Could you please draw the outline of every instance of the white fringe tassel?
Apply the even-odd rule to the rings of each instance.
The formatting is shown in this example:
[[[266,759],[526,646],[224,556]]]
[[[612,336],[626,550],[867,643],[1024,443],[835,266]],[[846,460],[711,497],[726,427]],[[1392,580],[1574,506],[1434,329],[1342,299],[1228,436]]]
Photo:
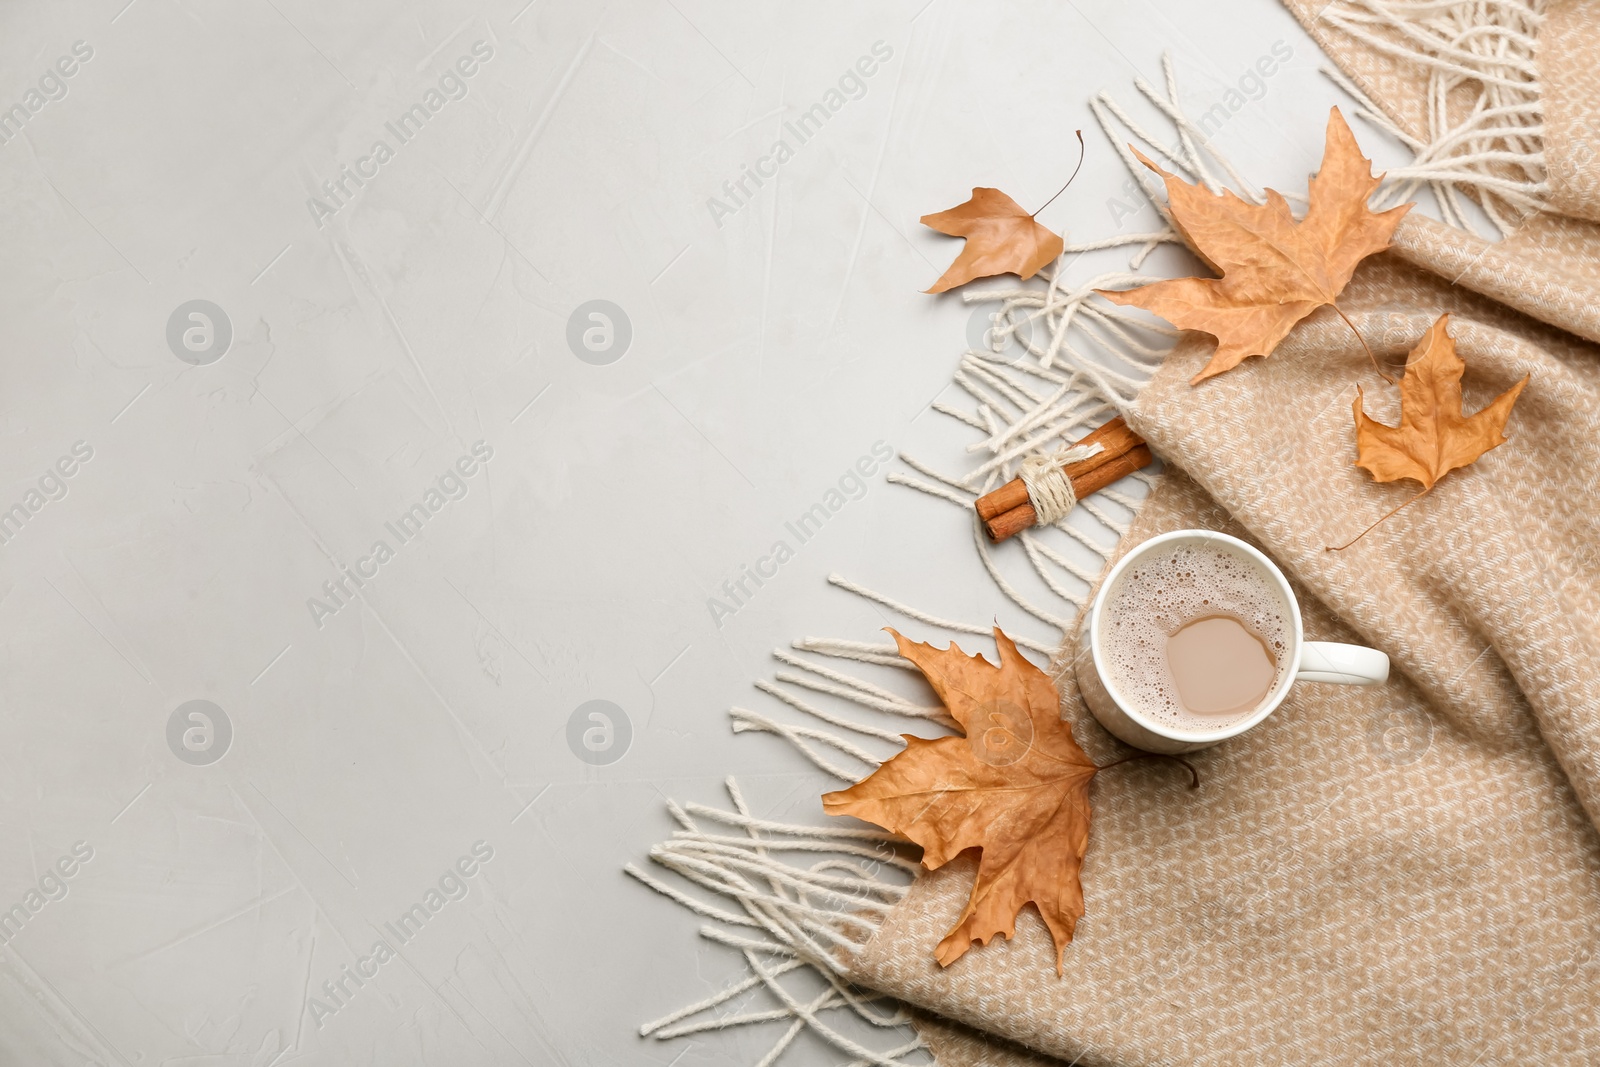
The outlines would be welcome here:
[[[789,1023],[756,1067],[770,1067],[806,1029],[862,1066],[913,1067],[906,1057],[925,1048],[919,1038],[906,1039],[909,1016],[888,997],[854,988],[841,976],[850,958],[876,929],[878,919],[902,898],[917,866],[904,843],[878,830],[790,825],[753,818],[734,778],[726,780],[733,812],[695,804],[668,807],[682,828],[650,852],[651,860],[692,884],[737,904],[738,912],[668,884],[631,864],[624,870],[650,888],[722,926],[703,925],[701,936],[741,952],[750,975],[702,1000],[641,1026],[641,1035],[665,1040],[703,1032],[773,1022]],[[870,1028],[899,1030],[900,1042],[885,1050],[871,1049],[832,1021],[839,1012]],[[719,1011],[725,1004],[760,989],[777,1003],[772,1008]],[[823,991],[803,996],[781,980],[794,972],[821,976]],[[781,853],[820,854],[824,857],[807,866],[774,858]],[[703,828],[697,819],[744,832],[739,834]],[[751,937],[726,928],[752,930]],[[868,682],[862,694],[874,700]]]
[[[1357,113],[1408,146],[1415,153],[1415,163],[1390,171],[1375,206],[1382,208],[1406,202],[1424,185],[1433,191],[1444,221],[1463,230],[1469,228],[1461,194],[1471,194],[1502,236],[1511,232],[1529,215],[1545,209],[1549,198],[1542,139],[1542,108],[1536,62],[1537,34],[1546,6],[1545,0],[1336,0],[1318,17],[1366,45],[1424,71],[1427,79],[1425,138],[1404,132],[1365,97],[1343,74],[1328,68],[1323,71],[1362,104]]]

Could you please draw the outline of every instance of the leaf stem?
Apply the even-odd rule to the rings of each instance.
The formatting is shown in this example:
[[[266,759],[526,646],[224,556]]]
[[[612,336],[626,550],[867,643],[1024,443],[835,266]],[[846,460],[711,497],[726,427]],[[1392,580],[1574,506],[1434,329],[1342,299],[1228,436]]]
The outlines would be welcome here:
[[[1034,218],[1046,208],[1070,186],[1082,166],[1086,152],[1086,148],[1081,129],[1075,131],[1080,147],[1080,155],[1077,165],[1069,178],[1062,188],[1028,217]]]
[[[1159,759],[1172,761],[1184,767],[1189,773],[1191,777],[1190,789],[1198,788],[1200,780],[1197,770],[1187,761],[1178,756],[1151,752],[1138,752],[1099,767],[1096,771],[1102,771],[1130,761],[1145,759]]]
[[[1354,324],[1336,303],[1330,305],[1336,312],[1349,326],[1366,352],[1374,367],[1387,384],[1395,384],[1394,379],[1390,378],[1382,369],[1364,338]]]
[[[1361,539],[1374,528],[1402,509],[1420,499],[1432,489],[1431,484],[1415,496],[1406,500],[1377,520],[1370,526],[1355,537],[1343,545],[1337,546],[1325,546],[1325,551],[1340,551],[1349,547]]]

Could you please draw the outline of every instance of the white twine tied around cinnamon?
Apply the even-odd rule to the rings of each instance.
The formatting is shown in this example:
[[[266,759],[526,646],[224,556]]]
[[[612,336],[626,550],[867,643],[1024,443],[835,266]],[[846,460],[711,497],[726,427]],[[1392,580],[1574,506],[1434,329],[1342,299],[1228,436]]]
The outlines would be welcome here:
[[[1068,465],[1086,460],[1105,451],[1102,443],[1076,445],[1049,453],[1036,453],[1023,460],[1019,473],[1036,514],[1035,526],[1051,525],[1066,517],[1076,505],[1077,497],[1070,479],[1063,468]]]

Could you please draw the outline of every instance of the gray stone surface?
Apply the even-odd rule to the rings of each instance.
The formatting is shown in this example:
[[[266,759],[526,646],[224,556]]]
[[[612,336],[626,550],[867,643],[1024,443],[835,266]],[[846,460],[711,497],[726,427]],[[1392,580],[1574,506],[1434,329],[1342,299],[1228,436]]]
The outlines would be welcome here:
[[[1296,189],[1317,158],[1331,88],[1315,72],[1322,58],[1272,0],[757,4],[680,0],[359,3],[19,0],[0,6],[0,106],[11,107],[0,163],[0,573],[0,907],[23,908],[0,953],[0,1063],[23,1064],[748,1064],[775,1039],[770,1029],[644,1043],[637,1024],[718,989],[741,961],[695,936],[697,921],[619,873],[669,830],[663,797],[714,801],[734,770],[763,814],[809,820],[825,782],[774,737],[733,737],[724,711],[771,669],[768,650],[805,633],[872,639],[888,617],[823,581],[835,571],[947,615],[1049,636],[998,596],[973,560],[968,526],[949,505],[885,483],[875,448],[957,458],[970,436],[927,407],[948,385],[972,309],[920,294],[959,247],[916,222],[986,184],[1041,204],[1070,173],[1084,127],[1090,162],[1041,220],[1083,239],[1154,228],[1084,103],[1102,86],[1126,99],[1171,48],[1195,114],[1215,107],[1217,138],[1251,173]],[[708,604],[783,539],[793,554],[728,612]],[[843,481],[848,501],[803,545],[785,527]],[[1230,111],[1226,95],[1280,39],[1294,55]],[[803,1039],[785,1062],[833,1063],[829,1050]],[[1076,277],[1126,262],[1115,253],[1072,266]]]

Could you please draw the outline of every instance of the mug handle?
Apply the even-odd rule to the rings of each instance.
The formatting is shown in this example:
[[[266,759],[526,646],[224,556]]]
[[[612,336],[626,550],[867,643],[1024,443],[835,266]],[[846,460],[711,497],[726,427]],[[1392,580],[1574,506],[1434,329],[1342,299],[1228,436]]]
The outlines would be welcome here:
[[[1353,644],[1313,641],[1304,641],[1302,645],[1296,676],[1296,681],[1306,681],[1361,685],[1376,685],[1386,681],[1389,673],[1389,658],[1381,651]]]

